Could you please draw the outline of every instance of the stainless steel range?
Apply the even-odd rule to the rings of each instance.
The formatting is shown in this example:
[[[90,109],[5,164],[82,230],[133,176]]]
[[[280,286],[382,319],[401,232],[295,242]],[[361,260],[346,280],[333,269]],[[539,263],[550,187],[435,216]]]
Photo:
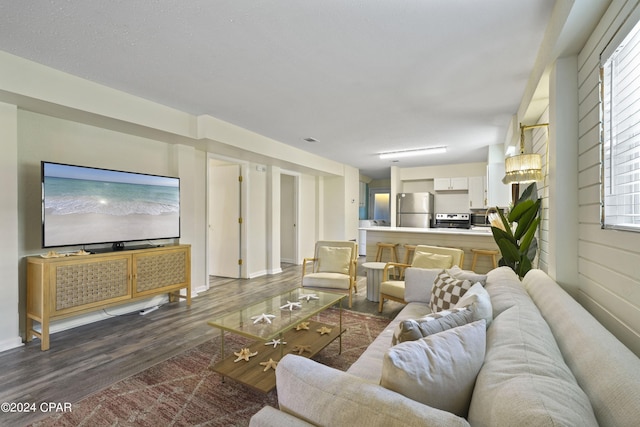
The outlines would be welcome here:
[[[435,217],[435,222],[434,224],[435,228],[450,228],[469,229],[471,226],[471,215],[467,213],[437,213]]]

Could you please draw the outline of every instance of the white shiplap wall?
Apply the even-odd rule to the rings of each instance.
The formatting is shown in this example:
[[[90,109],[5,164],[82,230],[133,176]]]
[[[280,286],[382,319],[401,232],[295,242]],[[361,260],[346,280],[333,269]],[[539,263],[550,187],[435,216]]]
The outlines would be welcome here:
[[[578,267],[579,281],[578,300],[584,306],[636,354],[640,356],[640,233],[604,230],[600,226],[600,156],[599,133],[599,55],[633,9],[639,6],[640,1],[618,1],[614,0],[578,56],[579,113],[578,196],[578,218],[579,222],[578,239]]]
[[[535,128],[529,131],[531,140],[531,152],[540,154],[542,158],[542,169],[544,177],[543,181],[537,183],[538,193],[538,197],[542,198],[540,215],[541,221],[538,233],[538,243],[537,268],[547,272],[549,271],[549,182],[547,161],[549,140],[548,142],[549,130],[547,126],[540,128]],[[549,110],[546,109],[537,122],[531,124],[549,123]]]

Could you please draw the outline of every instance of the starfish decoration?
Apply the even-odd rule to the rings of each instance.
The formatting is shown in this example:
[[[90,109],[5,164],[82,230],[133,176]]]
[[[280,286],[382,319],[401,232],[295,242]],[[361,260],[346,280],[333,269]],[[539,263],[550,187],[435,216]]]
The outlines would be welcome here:
[[[299,297],[299,300],[305,300],[308,302],[313,299],[313,300],[317,300],[320,298],[315,294],[307,294]]]
[[[259,323],[267,323],[272,324],[271,319],[276,317],[275,315],[267,314],[263,314],[256,316],[251,317],[251,321],[252,319],[254,324]]]
[[[278,362],[274,361],[271,357],[269,360],[264,362],[260,362],[260,366],[261,365],[266,367],[263,369],[263,372],[265,372],[271,368],[275,370]]]
[[[287,309],[291,311],[292,311],[296,308],[301,308],[301,303],[297,302],[293,302],[287,301],[287,304],[284,305],[279,308],[282,309]]]
[[[279,345],[286,345],[287,343],[282,341],[282,339],[273,339],[270,341],[265,343],[265,345],[273,345],[274,349],[275,348]]]
[[[295,347],[294,345],[293,351],[298,353],[298,355],[302,355],[304,352],[308,352],[311,353],[311,346],[309,345],[296,345]]]
[[[324,326],[319,329],[317,329],[317,333],[318,332],[322,335],[331,333],[332,329]]]
[[[309,330],[309,322],[302,322],[296,326],[296,329],[297,331],[302,330]]]
[[[256,355],[257,355],[257,351],[252,353],[248,348],[243,348],[242,350],[238,352],[234,352],[234,355],[238,357],[233,362],[237,362],[241,360],[244,360],[248,362],[250,358]]]

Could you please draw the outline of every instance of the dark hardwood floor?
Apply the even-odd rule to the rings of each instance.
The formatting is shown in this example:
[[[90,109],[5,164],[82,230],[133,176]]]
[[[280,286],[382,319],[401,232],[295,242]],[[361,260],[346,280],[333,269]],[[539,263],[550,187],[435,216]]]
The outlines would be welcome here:
[[[144,316],[134,313],[115,317],[51,335],[51,349],[44,352],[40,351],[40,340],[36,339],[22,347],[0,353],[0,402],[18,402],[39,404],[43,402],[73,403],[113,383],[142,371],[218,335],[220,331],[207,325],[206,321],[213,316],[230,311],[252,302],[264,299],[300,285],[301,266],[283,265],[283,273],[252,279],[235,279],[210,277],[210,289],[194,298],[189,309],[184,301],[162,305],[159,309]],[[384,313],[378,314],[377,303],[366,300],[366,289],[359,289],[354,298],[352,310],[393,318],[403,305],[393,302],[386,302]],[[0,412],[0,426],[20,426],[28,424],[46,415],[39,412],[20,414]],[[359,276],[364,275],[360,267]]]

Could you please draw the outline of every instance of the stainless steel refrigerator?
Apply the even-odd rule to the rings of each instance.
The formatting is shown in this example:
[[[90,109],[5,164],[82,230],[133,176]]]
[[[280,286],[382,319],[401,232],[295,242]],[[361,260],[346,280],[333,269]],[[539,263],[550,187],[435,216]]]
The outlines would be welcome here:
[[[434,197],[432,193],[424,192],[422,193],[401,193],[397,195],[396,212],[397,210],[396,222],[396,226],[401,227],[407,227],[430,228],[432,225],[432,221],[434,210]]]

